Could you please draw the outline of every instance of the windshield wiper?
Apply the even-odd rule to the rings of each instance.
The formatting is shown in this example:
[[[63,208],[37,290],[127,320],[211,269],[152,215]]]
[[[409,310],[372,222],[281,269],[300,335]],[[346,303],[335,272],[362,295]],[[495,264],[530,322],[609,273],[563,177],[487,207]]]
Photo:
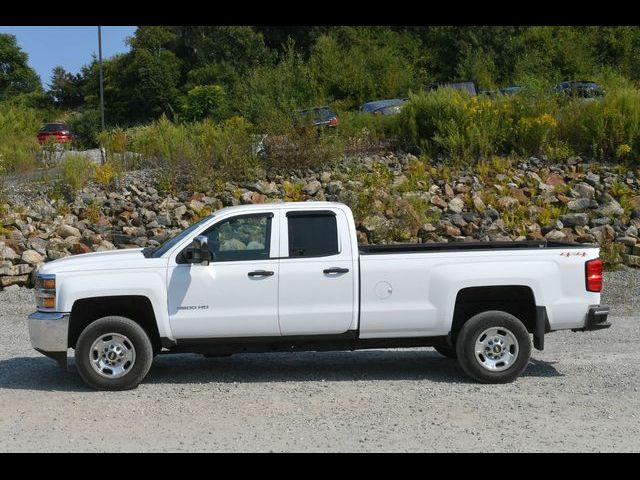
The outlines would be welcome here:
[[[152,257],[154,252],[155,252],[156,248],[148,246],[150,247],[147,247],[143,248],[142,253],[145,257],[145,258],[149,258]]]

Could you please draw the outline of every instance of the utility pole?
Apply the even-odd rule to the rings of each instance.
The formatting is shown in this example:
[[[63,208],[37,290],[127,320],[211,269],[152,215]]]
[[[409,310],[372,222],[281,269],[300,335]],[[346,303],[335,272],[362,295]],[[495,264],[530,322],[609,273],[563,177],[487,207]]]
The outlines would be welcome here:
[[[99,72],[100,94],[100,100],[101,122],[101,130],[105,131],[104,100],[103,77],[102,54],[101,27],[102,26],[98,26],[98,39],[99,61]],[[106,159],[105,151],[102,145],[100,145],[101,162],[104,166]]]
[[[103,131],[105,128],[104,105],[103,73],[102,58],[102,51],[101,30],[101,26],[98,26],[98,39],[99,61],[99,72],[100,94],[100,99],[101,121],[101,127]]]

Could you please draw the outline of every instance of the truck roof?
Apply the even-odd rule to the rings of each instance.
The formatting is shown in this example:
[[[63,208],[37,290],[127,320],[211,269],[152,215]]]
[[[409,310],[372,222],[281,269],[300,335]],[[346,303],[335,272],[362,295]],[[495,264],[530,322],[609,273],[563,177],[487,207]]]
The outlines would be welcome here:
[[[317,201],[306,201],[304,202],[281,202],[258,204],[248,204],[226,207],[215,212],[215,214],[219,214],[221,212],[240,212],[245,211],[249,212],[253,210],[262,210],[266,208],[275,210],[278,209],[297,210],[301,209],[334,208],[344,209],[349,207],[339,202]]]

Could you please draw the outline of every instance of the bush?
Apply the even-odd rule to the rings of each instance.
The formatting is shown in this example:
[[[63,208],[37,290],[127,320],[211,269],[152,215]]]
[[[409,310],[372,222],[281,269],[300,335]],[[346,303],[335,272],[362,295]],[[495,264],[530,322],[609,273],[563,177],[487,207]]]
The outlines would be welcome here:
[[[637,156],[640,152],[640,90],[633,88],[622,88],[607,93],[605,97],[586,101],[580,99],[567,102],[560,112],[558,126],[560,137],[564,139],[579,153],[585,155],[591,155],[597,158],[625,156],[631,153]]]
[[[218,121],[222,120],[226,115],[227,109],[226,94],[223,88],[219,85],[206,85],[204,86],[197,86],[188,91],[183,103],[183,111],[181,116],[184,120],[191,121],[197,121],[209,118]]]
[[[40,149],[37,140],[37,134],[42,122],[42,115],[35,109],[17,106],[6,103],[0,103],[0,139],[0,156],[6,172],[11,173],[25,171],[35,168],[37,164],[36,157]]]
[[[88,109],[81,112],[75,112],[67,118],[67,123],[73,136],[74,142],[79,149],[97,148],[98,144],[98,138],[101,128],[100,110],[92,109]]]
[[[72,154],[68,154],[60,161],[62,188],[71,198],[80,189],[86,185],[91,177],[93,169],[93,164],[89,158],[83,155]]]
[[[220,124],[208,120],[187,124],[177,124],[163,117],[159,120],[144,126],[127,130],[126,134],[131,150],[141,156],[139,163],[160,168],[165,175],[165,180],[173,185],[184,182],[194,185],[207,185],[208,180],[217,177],[239,178],[253,174],[260,163],[252,150],[253,140],[251,133],[251,126],[243,117],[233,117]]]

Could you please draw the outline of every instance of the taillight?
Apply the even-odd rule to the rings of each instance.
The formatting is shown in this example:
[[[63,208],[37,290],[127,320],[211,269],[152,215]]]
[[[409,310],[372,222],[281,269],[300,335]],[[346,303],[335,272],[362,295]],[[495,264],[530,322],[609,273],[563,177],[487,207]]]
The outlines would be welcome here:
[[[586,286],[586,290],[592,292],[601,292],[603,284],[603,264],[602,259],[598,258],[586,262],[585,268]]]
[[[332,117],[329,121],[328,125],[332,127],[333,127],[337,126],[339,122],[337,117]]]

